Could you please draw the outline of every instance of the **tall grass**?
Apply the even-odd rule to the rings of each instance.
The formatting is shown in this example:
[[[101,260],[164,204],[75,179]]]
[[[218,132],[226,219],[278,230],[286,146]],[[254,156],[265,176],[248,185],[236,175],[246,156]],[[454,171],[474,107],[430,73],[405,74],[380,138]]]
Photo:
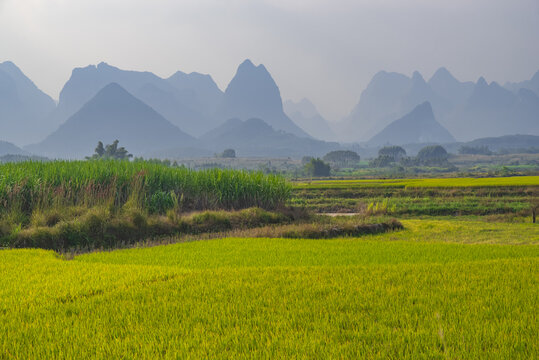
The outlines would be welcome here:
[[[179,207],[183,210],[226,209],[240,209],[255,206],[268,209],[277,207],[289,199],[290,187],[284,179],[278,176],[246,171],[215,169],[196,171],[185,168],[173,168],[145,162],[109,161],[56,161],[47,163],[37,162],[29,162],[0,165],[0,213],[18,213],[28,214],[37,209],[45,209],[57,206],[84,206],[107,205],[119,207],[129,202],[153,212],[162,212],[172,207]]]

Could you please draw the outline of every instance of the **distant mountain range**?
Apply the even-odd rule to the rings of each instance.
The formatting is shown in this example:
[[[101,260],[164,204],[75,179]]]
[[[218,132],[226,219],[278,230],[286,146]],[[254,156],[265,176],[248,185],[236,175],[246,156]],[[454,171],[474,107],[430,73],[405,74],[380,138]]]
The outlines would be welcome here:
[[[236,74],[223,94],[210,76],[197,73],[186,74],[179,71],[166,80],[148,72],[127,71],[102,63],[98,65],[75,69],[61,92],[58,106],[51,122],[62,123],[107,84],[114,82],[119,84],[132,94],[153,108],[172,123],[193,136],[199,136],[218,126],[231,117],[237,117],[245,120],[252,117],[262,118],[276,128],[302,136],[309,136],[284,114],[279,90],[272,77],[263,65],[255,66],[248,59],[239,66]]]
[[[454,137],[442,126],[435,120],[431,105],[428,101],[416,107],[408,114],[401,118],[394,121],[385,127],[381,132],[376,135],[368,142],[370,146],[389,145],[400,145],[416,143],[449,143],[455,141]]]
[[[276,130],[264,121],[260,119],[253,118],[245,121],[235,118],[227,121],[219,127],[209,132],[199,139],[204,147],[213,149],[217,152],[220,152],[227,148],[234,148],[239,156],[258,156],[289,157],[287,156],[299,157],[308,155],[313,156],[322,156],[328,152],[340,148],[339,144],[317,140],[310,138],[302,137],[280,130]]]
[[[342,139],[350,141],[367,141],[390,123],[408,113],[416,106],[426,101],[431,103],[434,115],[441,125],[448,129],[451,134],[461,141],[487,136],[499,136],[518,133],[539,134],[539,99],[536,92],[539,77],[538,73],[529,81],[518,84],[510,84],[514,92],[502,87],[495,82],[488,84],[483,77],[475,83],[458,81],[444,68],[440,68],[427,83],[417,71],[411,78],[401,74],[384,72],[376,74],[361,95],[359,102],[347,118],[342,121],[338,127],[338,133]]]
[[[521,89],[526,89],[531,90],[537,94],[538,96],[539,94],[539,72],[538,70],[530,80],[515,83],[511,83],[511,82],[505,84],[504,87],[516,93]]]
[[[242,63],[223,93],[209,75],[178,71],[167,79],[148,72],[126,71],[104,63],[75,69],[63,88],[57,105],[51,97],[45,94],[11,62],[0,63],[0,139],[18,145],[32,144],[24,149],[45,156],[77,158],[91,154],[98,140],[110,142],[117,138],[134,154],[173,154],[177,156],[204,156],[230,146],[246,156],[295,156],[323,154],[328,149],[337,149],[340,145],[326,141],[337,139],[349,142],[362,142],[366,146],[377,144],[433,143],[460,141],[514,134],[539,135],[539,71],[529,80],[518,83],[507,83],[504,87],[480,77],[476,83],[458,81],[446,68],[440,68],[427,82],[418,71],[410,77],[401,74],[382,71],[376,74],[361,95],[359,102],[346,119],[336,125],[328,123],[309,100],[283,103],[279,88],[264,65],[254,65],[249,59]]]
[[[463,145],[474,147],[486,146],[492,151],[508,150],[531,149],[539,149],[539,136],[529,135],[508,135],[500,137],[492,137],[476,139],[471,141],[464,144]]]
[[[61,91],[59,103],[51,121],[57,125],[61,124],[77,111],[107,85],[111,83],[116,83],[157,111],[175,125],[187,132],[194,135],[199,135],[218,124],[211,117],[211,109],[215,108],[220,100],[222,93],[210,77],[196,73],[190,74],[177,73],[168,79],[163,79],[149,72],[125,71],[101,62],[98,66],[89,66],[73,70],[72,75]]]

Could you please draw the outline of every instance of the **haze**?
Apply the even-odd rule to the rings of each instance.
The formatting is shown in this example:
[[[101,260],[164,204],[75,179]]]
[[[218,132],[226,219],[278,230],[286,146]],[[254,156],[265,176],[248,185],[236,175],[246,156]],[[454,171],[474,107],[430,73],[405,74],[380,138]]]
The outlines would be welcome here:
[[[539,2],[535,0],[466,0],[443,1],[411,0],[358,1],[346,0],[186,0],[182,1],[164,0],[147,1],[139,0],[0,0],[0,61],[9,60],[15,62],[43,90],[56,98],[73,68],[103,61],[125,69],[152,71],[161,76],[169,76],[176,71],[210,73],[223,90],[234,75],[238,65],[246,58],[266,65],[279,85],[283,98],[298,100],[304,97],[311,99],[329,120],[338,120],[348,113],[357,102],[360,94],[374,74],[381,69],[409,74],[417,69],[428,78],[439,66],[445,66],[460,80],[475,80],[482,74],[489,81],[505,82],[529,79],[539,66]]]

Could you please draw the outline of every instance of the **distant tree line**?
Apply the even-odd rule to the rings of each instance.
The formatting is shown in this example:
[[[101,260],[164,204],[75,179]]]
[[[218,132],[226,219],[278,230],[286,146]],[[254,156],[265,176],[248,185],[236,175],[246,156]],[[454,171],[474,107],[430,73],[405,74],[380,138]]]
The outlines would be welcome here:
[[[445,149],[439,145],[430,145],[421,149],[415,157],[408,157],[404,148],[397,146],[387,146],[380,149],[378,153],[378,157],[370,161],[369,166],[377,168],[389,167],[397,165],[405,167],[420,166],[429,166],[453,168],[454,166],[448,161],[449,155]]]
[[[458,150],[459,154],[470,155],[492,155],[493,153],[489,148],[488,146],[476,146],[478,147],[463,145]]]
[[[330,164],[334,169],[341,168],[356,168],[359,164],[360,160],[360,156],[356,152],[348,150],[339,150],[330,152],[323,157],[323,161]]]

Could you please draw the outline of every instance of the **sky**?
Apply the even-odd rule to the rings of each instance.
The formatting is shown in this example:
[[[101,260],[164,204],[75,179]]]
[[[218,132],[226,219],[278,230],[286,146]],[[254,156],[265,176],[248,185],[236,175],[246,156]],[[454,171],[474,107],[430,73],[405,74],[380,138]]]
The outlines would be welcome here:
[[[224,90],[242,61],[249,58],[256,64],[263,63],[271,73],[280,88],[283,100],[309,98],[329,121],[338,120],[350,112],[374,74],[381,70],[400,72],[410,76],[417,69],[427,80],[440,66],[445,66],[460,80],[476,80],[479,76],[501,83],[529,79],[539,68],[539,0],[224,0],[0,0],[0,62],[11,59],[43,90],[56,99],[73,68],[105,62],[123,69],[151,71],[162,77],[167,77],[178,71],[210,73],[220,88]]]

